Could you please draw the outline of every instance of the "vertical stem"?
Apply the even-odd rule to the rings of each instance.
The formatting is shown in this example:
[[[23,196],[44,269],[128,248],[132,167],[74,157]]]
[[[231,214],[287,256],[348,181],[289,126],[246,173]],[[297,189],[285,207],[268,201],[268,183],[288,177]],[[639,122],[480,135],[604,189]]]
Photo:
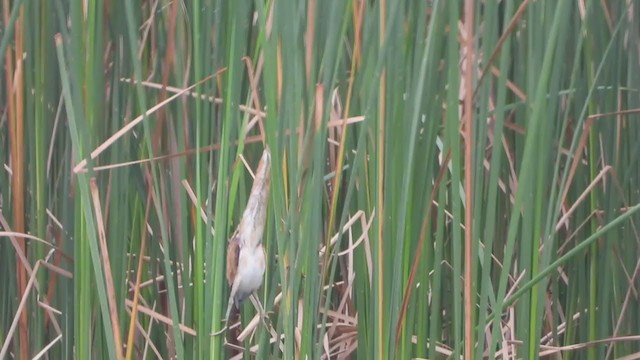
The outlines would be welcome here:
[[[384,310],[384,266],[383,226],[384,222],[384,203],[383,198],[384,176],[384,150],[385,106],[386,70],[384,66],[380,77],[379,98],[379,106],[378,139],[377,144],[378,148],[377,159],[378,159],[377,194],[378,201],[377,208],[378,215],[377,229],[378,249],[377,253],[378,257],[377,261],[378,265],[378,329],[378,356],[382,358],[386,358],[384,348],[385,340],[383,328]],[[382,48],[386,30],[386,0],[381,0],[380,5],[380,48]]]
[[[23,44],[22,31],[19,31],[24,17],[24,9],[21,5],[19,16],[15,23],[15,47],[15,73],[13,66],[14,62],[11,58],[11,53],[8,48],[5,54],[6,62],[7,93],[8,99],[12,170],[13,204],[14,232],[25,233],[24,212],[24,150],[23,99],[22,64]],[[29,359],[28,344],[28,322],[27,313],[24,309],[20,314],[19,327],[19,342],[20,358]],[[27,280],[26,271],[21,262],[16,260],[16,276],[19,294],[25,294]],[[8,1],[4,1],[4,14],[5,23],[9,22],[9,6]],[[19,250],[26,256],[27,251],[24,239],[19,239]]]
[[[474,41],[474,26],[473,22],[474,8],[474,0],[466,0],[464,12],[466,35],[464,46],[466,59],[464,73],[465,93],[463,114],[465,146],[464,152],[465,174],[464,184],[465,192],[465,260],[464,289],[465,359],[471,359],[474,343],[472,329],[473,331],[472,270],[472,231],[473,215],[472,192],[473,179],[472,162],[472,145],[473,133],[472,129],[473,95]]]

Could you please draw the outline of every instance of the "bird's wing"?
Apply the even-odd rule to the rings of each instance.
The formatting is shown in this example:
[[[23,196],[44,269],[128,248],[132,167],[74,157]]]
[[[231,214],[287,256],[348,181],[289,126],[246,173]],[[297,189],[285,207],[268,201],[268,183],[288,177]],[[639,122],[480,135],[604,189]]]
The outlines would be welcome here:
[[[239,234],[237,230],[232,237],[228,245],[227,254],[227,258],[226,260],[227,264],[226,275],[229,286],[232,286],[236,276],[239,261],[240,247]]]

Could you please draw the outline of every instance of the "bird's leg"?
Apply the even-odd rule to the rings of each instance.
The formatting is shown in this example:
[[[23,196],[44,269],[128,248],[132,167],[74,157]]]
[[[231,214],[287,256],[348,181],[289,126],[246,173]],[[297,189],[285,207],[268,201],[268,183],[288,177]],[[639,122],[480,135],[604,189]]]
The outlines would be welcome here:
[[[228,329],[228,320],[232,309],[234,305],[234,299],[238,289],[240,281],[241,276],[239,274],[234,280],[229,298],[228,303],[226,314],[224,319],[222,320],[225,322],[225,326],[220,330],[211,334],[211,336],[217,336],[221,334],[226,330]]]
[[[211,333],[210,335],[213,336],[218,336],[225,332],[228,328],[228,320],[231,308],[232,308],[233,304],[233,298],[231,297],[230,296],[229,301],[227,311],[225,318],[221,321],[224,321],[225,323],[224,327],[220,330],[216,332]]]

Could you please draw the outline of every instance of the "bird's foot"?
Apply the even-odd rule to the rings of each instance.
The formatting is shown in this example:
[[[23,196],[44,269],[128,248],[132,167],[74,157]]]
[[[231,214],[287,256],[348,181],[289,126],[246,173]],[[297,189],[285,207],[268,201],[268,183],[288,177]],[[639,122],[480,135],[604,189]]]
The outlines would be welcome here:
[[[210,336],[218,336],[222,334],[227,330],[229,329],[228,326],[228,319],[223,319],[222,322],[224,322],[225,325],[224,326],[222,329],[216,332],[210,333]]]
[[[210,336],[218,336],[224,333],[228,328],[228,327],[225,323],[225,326],[220,330],[216,332],[211,333]]]

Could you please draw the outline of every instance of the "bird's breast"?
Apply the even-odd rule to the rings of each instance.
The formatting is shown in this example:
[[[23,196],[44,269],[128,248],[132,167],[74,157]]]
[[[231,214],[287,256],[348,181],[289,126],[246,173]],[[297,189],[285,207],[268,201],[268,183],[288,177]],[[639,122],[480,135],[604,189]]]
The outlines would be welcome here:
[[[252,292],[261,286],[263,280],[265,269],[265,255],[262,246],[260,246],[253,248],[247,246],[243,246],[240,251],[237,273],[241,276],[241,282],[239,285],[240,290],[244,292]]]

